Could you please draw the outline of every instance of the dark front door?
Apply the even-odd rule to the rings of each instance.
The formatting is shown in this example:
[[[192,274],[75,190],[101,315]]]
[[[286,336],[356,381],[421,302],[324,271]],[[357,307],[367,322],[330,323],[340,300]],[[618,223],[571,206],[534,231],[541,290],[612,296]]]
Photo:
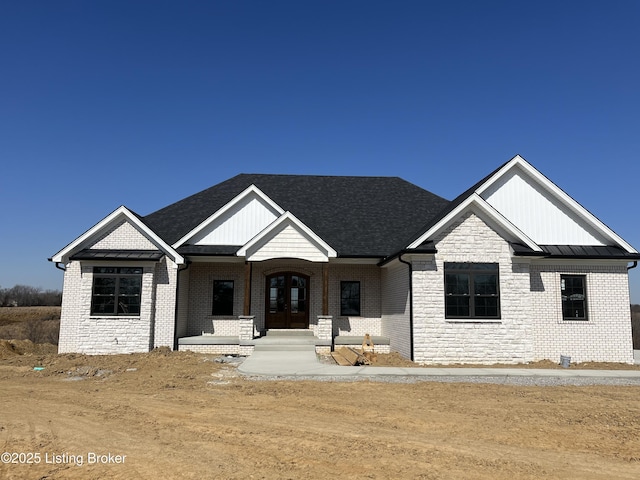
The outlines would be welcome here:
[[[309,300],[308,296],[309,290],[309,277],[297,273],[287,272],[274,274],[267,277],[266,286],[266,302],[265,325],[266,329],[306,329],[309,325]]]

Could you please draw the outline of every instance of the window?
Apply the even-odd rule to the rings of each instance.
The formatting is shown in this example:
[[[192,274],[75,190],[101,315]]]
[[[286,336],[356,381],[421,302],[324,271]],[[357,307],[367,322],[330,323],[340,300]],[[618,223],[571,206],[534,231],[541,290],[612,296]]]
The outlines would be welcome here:
[[[588,320],[587,316],[586,293],[586,275],[561,275],[561,288],[563,320]]]
[[[91,315],[106,315],[139,316],[140,312],[143,268],[139,267],[93,267],[93,285],[91,309]]]
[[[341,316],[361,316],[360,299],[360,281],[341,281],[341,310],[340,312]]]
[[[445,314],[447,318],[500,319],[499,294],[499,284],[498,265],[493,263],[445,263]]]
[[[233,315],[234,293],[234,281],[230,280],[214,280],[213,289],[213,298],[212,315]]]

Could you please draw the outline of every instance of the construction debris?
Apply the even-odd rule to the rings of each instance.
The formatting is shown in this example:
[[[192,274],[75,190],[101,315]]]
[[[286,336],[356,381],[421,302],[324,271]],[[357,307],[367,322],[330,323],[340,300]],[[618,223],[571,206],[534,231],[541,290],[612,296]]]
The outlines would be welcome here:
[[[343,366],[370,365],[369,359],[366,356],[354,349],[349,347],[342,347],[336,351],[332,352],[332,356],[336,361],[339,365]]]

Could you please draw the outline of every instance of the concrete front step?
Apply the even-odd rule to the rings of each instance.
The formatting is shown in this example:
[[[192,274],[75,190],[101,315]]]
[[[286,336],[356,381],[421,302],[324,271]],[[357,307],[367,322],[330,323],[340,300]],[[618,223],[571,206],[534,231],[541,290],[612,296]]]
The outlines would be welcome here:
[[[315,345],[303,344],[256,344],[254,348],[254,352],[265,351],[279,351],[283,352],[296,351],[315,351]]]
[[[273,337],[296,337],[300,336],[307,337],[314,337],[313,331],[306,329],[270,329],[266,331],[266,336]]]

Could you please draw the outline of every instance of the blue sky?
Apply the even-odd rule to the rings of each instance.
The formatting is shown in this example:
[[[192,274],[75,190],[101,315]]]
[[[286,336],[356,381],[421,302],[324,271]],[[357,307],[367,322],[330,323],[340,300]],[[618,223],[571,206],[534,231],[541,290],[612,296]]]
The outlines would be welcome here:
[[[399,176],[446,198],[453,198],[517,153],[521,155],[634,246],[640,248],[637,194],[640,168],[636,155],[640,150],[640,2],[634,1],[322,1],[32,1],[0,2],[0,201],[2,205],[0,287],[22,284],[61,289],[63,273],[46,259],[122,204],[143,215],[242,172]],[[632,301],[640,304],[640,268],[631,273]]]

